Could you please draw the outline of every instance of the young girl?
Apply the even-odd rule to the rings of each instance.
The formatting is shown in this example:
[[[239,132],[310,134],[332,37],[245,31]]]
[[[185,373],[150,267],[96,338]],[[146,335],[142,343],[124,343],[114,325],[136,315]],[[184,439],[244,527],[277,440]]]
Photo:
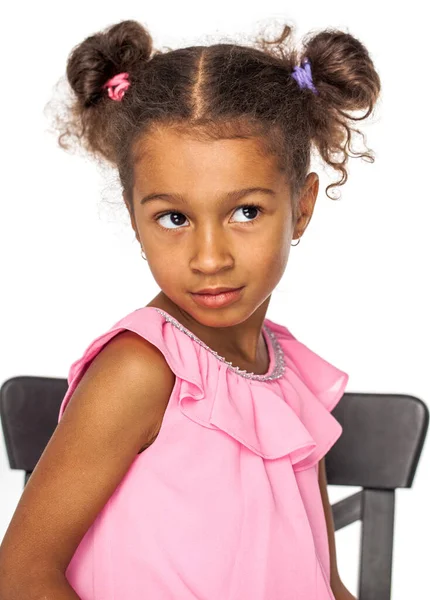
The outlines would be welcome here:
[[[346,182],[346,162],[351,150],[351,122],[372,114],[381,84],[366,48],[350,34],[328,29],[308,37],[301,52],[285,49],[290,27],[286,26],[277,42],[259,40],[254,48],[226,43],[153,52],[150,34],[136,21],[124,21],[86,39],[71,51],[66,74],[76,99],[59,138],[76,137],[88,151],[117,167],[132,227],[161,292],[145,306],[134,310],[92,341],[70,368],[67,392],[60,407],[59,423],[24,491],[0,549],[1,600],[143,600],[352,600],[337,571],[333,524],[326,488],[324,457],[343,431],[331,413],[345,391],[349,376],[298,341],[287,327],[265,318],[271,296],[287,265],[291,241],[301,238],[311,218],[318,191],[318,175],[308,172],[312,144]],[[373,161],[371,152],[354,153]]]

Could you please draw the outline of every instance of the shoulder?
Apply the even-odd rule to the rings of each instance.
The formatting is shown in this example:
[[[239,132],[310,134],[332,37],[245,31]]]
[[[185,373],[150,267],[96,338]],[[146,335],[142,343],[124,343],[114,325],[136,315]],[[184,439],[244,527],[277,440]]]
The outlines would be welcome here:
[[[122,427],[130,432],[130,453],[134,452],[132,437],[139,448],[153,438],[154,433],[158,433],[175,381],[175,376],[166,361],[162,352],[149,341],[133,331],[125,330],[113,336],[81,370],[76,385],[67,401],[62,419],[75,419],[79,421],[90,419],[94,425],[98,422],[107,436],[117,434],[117,429]]]
[[[119,395],[132,400],[137,397],[149,404],[155,407],[156,403],[162,406],[168,399],[173,388],[175,377],[166,361],[162,352],[149,341],[131,330],[124,330],[117,334],[106,343],[91,361],[75,389],[75,393],[88,388],[104,390],[105,399],[107,391],[114,396]]]
[[[147,376],[154,376],[154,367],[156,370],[155,376],[161,372],[163,376],[167,376],[171,380],[174,376],[162,351],[148,339],[131,330],[126,329],[117,334],[105,345],[97,356],[99,362],[106,361],[118,361],[121,368],[130,370],[137,369],[142,372]]]

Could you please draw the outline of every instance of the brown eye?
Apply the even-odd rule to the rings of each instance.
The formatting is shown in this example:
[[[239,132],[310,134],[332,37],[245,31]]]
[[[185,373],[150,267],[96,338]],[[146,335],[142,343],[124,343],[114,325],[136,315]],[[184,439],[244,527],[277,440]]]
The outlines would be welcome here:
[[[241,222],[252,222],[256,220],[259,216],[262,211],[261,212],[261,207],[258,205],[253,205],[255,204],[249,205],[243,205],[237,208],[235,212],[238,211],[242,211],[246,218],[244,221],[238,221]]]
[[[186,219],[182,213],[170,211],[171,212],[165,213],[157,217],[156,221],[163,227],[167,229],[177,229],[176,224],[178,226],[183,225],[183,220]],[[161,223],[161,221],[163,218],[165,222]],[[173,227],[169,226],[173,224]]]

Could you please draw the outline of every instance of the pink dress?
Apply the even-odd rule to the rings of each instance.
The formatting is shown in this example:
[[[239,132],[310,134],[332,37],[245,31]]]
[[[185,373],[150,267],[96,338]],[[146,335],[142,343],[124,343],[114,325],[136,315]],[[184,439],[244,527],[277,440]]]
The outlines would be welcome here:
[[[348,380],[348,375],[323,359],[294,337],[287,328],[266,318],[262,331],[270,356],[269,371],[264,375],[252,374],[234,367],[167,313],[155,307],[144,307],[131,312],[94,340],[79,359],[71,365],[68,379],[69,387],[60,408],[59,421],[74,389],[91,361],[109,340],[123,330],[131,330],[148,340],[162,352],[176,379],[158,436],[151,446],[136,456],[125,476],[82,539],[66,571],[67,580],[82,600],[335,600],[329,584],[330,565],[327,531],[318,481],[318,463],[341,435],[343,429],[330,412],[342,397]]]

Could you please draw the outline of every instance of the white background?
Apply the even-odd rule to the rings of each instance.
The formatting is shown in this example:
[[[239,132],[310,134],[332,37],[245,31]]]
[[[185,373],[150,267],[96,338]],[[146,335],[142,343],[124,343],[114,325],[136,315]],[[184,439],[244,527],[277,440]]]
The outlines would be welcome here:
[[[260,3],[219,0],[213,5],[189,0],[148,3],[125,0],[113,3],[76,1],[72,4],[46,2],[3,4],[0,13],[3,26],[1,40],[2,197],[0,207],[1,312],[0,383],[16,375],[66,377],[71,364],[95,338],[129,312],[148,303],[158,290],[140,253],[117,187],[111,185],[90,160],[59,150],[44,110],[65,70],[68,53],[87,36],[121,20],[133,18],[148,26],[156,48],[215,43],[228,37],[240,43],[272,24],[278,34],[284,21],[294,25],[297,45],[307,31],[336,26],[356,36],[368,47],[382,80],[383,93],[375,116],[364,128],[368,145],[377,153],[374,165],[355,159],[350,160],[349,179],[338,202],[328,199],[323,191],[336,175],[319,169],[321,186],[313,218],[299,246],[292,249],[284,278],[273,294],[267,317],[289,327],[298,338],[351,376],[347,391],[411,394],[427,401],[430,397],[428,291],[429,222],[428,161],[428,24],[420,2],[394,3],[329,1],[285,2],[270,0]],[[397,491],[393,577],[393,600],[428,596],[429,491],[430,450],[426,444],[412,489]],[[5,531],[23,489],[23,472],[10,470],[3,439],[0,444],[0,540]],[[359,522],[336,533],[339,571],[350,592],[357,594]],[[329,487],[331,502],[358,490]]]

